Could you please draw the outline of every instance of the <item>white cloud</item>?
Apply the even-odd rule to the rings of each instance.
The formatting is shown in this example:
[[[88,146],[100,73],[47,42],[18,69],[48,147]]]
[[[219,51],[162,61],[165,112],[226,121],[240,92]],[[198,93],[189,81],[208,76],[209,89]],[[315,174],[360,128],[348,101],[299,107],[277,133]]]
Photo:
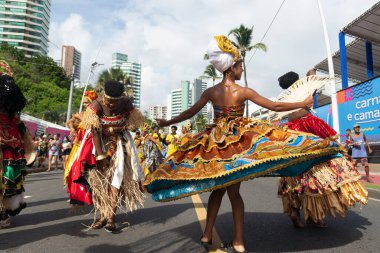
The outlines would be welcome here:
[[[247,26],[255,25],[254,32],[254,42],[259,42],[282,1],[251,1],[237,0],[233,2],[216,0],[202,1],[178,1],[172,0],[152,1],[125,0],[117,2],[120,8],[112,9],[101,5],[103,9],[96,9],[94,17],[88,12],[68,15],[61,23],[52,22],[50,32],[50,40],[58,45],[70,44],[78,48],[82,53],[82,78],[85,82],[90,64],[95,60],[100,41],[101,49],[97,62],[104,63],[106,67],[110,67],[112,53],[117,51],[128,54],[131,61],[136,61],[142,63],[142,108],[146,109],[153,104],[166,104],[166,97],[170,90],[179,87],[181,80],[192,80],[202,74],[207,62],[202,59],[209,41],[215,34],[227,34],[229,30],[243,24]],[[247,69],[249,85],[266,97],[276,96],[280,91],[276,78],[291,69],[302,75],[326,56],[318,8],[316,1],[293,0],[285,3],[264,42],[268,47],[268,53],[257,52]],[[338,1],[322,1],[324,8],[333,52],[338,48],[338,33],[340,29],[377,2],[373,0],[351,1],[336,0]],[[55,59],[60,59],[60,50],[50,46],[50,55]],[[96,5],[91,1],[87,1],[89,9]]]

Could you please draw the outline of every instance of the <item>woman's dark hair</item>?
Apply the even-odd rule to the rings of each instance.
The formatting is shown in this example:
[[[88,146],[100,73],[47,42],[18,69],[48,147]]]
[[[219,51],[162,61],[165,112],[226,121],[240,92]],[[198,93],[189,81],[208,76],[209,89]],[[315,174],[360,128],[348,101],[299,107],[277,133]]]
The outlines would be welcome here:
[[[117,97],[121,96],[124,92],[124,84],[113,80],[109,80],[111,81],[107,81],[104,85],[104,90],[105,94],[111,97]]]
[[[281,88],[285,89],[289,88],[292,84],[299,80],[299,75],[296,73],[292,71],[291,71],[287,73],[278,78],[278,81]]]
[[[171,129],[173,129],[178,130],[177,126],[173,125],[172,127],[171,125]]]
[[[7,75],[0,75],[0,110],[9,114],[9,116],[12,116],[17,113],[21,112],[21,111],[26,105],[26,99],[20,89],[16,84],[13,78]]]

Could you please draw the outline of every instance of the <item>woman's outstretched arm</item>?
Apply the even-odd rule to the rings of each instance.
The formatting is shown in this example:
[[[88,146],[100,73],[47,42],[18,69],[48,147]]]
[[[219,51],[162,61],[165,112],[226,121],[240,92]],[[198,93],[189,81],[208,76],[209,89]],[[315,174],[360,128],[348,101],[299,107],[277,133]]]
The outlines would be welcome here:
[[[210,92],[210,88],[208,89],[202,93],[201,97],[193,106],[188,109],[184,111],[176,117],[170,120],[160,119],[155,119],[158,125],[161,127],[169,126],[176,123],[181,122],[188,119],[192,117],[204,107],[209,100]]]
[[[244,94],[246,95],[245,99],[253,102],[258,105],[273,111],[277,111],[278,112],[283,111],[287,111],[302,108],[308,109],[312,107],[313,103],[313,97],[311,96],[307,97],[306,99],[301,102],[287,103],[289,102],[275,102],[268,99],[262,96],[255,91],[249,88],[245,88]]]

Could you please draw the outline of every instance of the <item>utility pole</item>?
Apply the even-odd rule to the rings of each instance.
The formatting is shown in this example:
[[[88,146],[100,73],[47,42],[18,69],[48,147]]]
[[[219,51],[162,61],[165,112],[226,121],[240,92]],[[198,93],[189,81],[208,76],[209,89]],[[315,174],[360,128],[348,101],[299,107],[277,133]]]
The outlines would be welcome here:
[[[71,116],[72,102],[73,91],[74,85],[74,79],[75,65],[73,65],[71,76],[71,82],[69,95],[69,99],[67,113],[66,122],[70,120]]]

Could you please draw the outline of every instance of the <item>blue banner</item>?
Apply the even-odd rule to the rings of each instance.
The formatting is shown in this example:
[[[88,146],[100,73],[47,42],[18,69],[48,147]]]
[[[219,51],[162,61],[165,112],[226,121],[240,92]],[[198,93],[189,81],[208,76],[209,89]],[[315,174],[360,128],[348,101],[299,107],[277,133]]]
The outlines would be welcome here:
[[[380,77],[378,77],[367,81],[338,92],[337,93],[338,109],[339,115],[340,133],[344,134],[347,128],[352,130],[355,124],[360,125],[362,133],[363,131],[370,143],[380,143]]]

